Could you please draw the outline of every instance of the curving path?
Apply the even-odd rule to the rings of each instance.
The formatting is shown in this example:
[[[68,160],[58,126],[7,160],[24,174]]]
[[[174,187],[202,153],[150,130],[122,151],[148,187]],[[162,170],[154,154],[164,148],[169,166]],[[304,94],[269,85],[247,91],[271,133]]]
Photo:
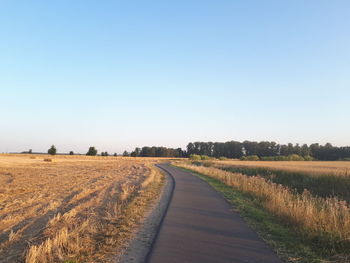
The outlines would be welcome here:
[[[280,263],[282,262],[264,241],[262,241],[254,231],[248,227],[241,217],[231,209],[231,205],[225,200],[210,186],[205,182],[194,176],[190,173],[166,164],[157,165],[170,174],[173,178],[175,182],[175,187],[171,201],[158,234],[148,257],[147,262],[152,263],[173,263],[199,262],[204,263],[208,262],[253,263]]]

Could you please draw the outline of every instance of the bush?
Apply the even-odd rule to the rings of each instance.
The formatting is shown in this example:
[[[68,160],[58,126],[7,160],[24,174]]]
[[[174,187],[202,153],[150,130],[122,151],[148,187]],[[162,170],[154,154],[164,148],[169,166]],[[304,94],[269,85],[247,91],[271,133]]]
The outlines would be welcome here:
[[[191,154],[189,157],[190,160],[195,160],[196,161],[201,160],[201,156],[196,154]]]
[[[291,154],[293,155],[289,155],[288,158],[290,161],[304,161],[304,158],[302,156],[295,154]]]
[[[47,162],[52,162],[52,159],[48,158],[45,158],[44,161]]]
[[[75,152],[71,151],[70,150],[69,155],[74,155],[74,153]]]
[[[313,161],[314,159],[312,156],[308,155],[307,155],[303,157],[305,161]]]
[[[297,154],[291,154],[293,155],[283,156],[269,156],[261,157],[260,159],[263,161],[304,161],[305,159],[301,156]],[[312,156],[311,159],[309,160],[313,160]]]
[[[210,160],[211,158],[209,156],[205,155],[202,155],[200,156],[201,160]]]
[[[96,156],[98,151],[96,151],[98,150],[94,148],[96,147],[90,147],[87,153],[86,154],[86,155],[91,156]]]
[[[222,156],[217,159],[222,160],[227,160],[229,158],[227,158],[223,156]]]
[[[48,149],[48,154],[53,155],[55,155],[57,151],[56,147],[55,147],[53,144],[49,150]]]
[[[261,159],[256,155],[250,155],[248,156],[243,156],[239,159],[246,161],[257,161]]]

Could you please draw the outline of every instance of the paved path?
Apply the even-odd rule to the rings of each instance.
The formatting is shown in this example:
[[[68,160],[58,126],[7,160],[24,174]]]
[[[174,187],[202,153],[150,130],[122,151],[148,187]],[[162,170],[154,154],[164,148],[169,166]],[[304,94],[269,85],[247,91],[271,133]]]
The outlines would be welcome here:
[[[172,175],[175,181],[175,188],[171,202],[152,249],[148,258],[148,263],[184,263],[188,262],[195,263],[202,263],[211,262],[220,263],[224,262],[237,263],[249,263],[253,262],[260,263],[281,263],[275,253],[258,237],[256,233],[249,228],[239,215],[231,210],[231,206],[210,186],[205,182],[187,172],[166,164],[161,164],[160,167]]]

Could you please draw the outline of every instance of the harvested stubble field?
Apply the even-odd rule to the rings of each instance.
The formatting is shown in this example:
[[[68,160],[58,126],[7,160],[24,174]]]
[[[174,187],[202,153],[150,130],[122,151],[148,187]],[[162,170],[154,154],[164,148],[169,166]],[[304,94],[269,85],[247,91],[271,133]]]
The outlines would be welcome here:
[[[161,186],[162,176],[151,164],[157,161],[153,159],[110,157],[65,156],[25,155],[0,155],[0,262],[25,262],[29,263],[52,262],[106,262],[115,261],[122,251],[137,222],[142,216],[148,204],[155,198]]]

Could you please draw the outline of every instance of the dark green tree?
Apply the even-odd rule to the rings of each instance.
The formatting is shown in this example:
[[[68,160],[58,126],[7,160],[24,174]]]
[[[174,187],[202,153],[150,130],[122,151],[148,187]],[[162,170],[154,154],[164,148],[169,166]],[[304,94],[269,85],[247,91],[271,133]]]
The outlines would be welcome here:
[[[90,147],[87,153],[86,154],[86,155],[91,156],[96,156],[98,151],[96,151],[98,150],[94,148],[96,147],[91,146],[93,147]]]
[[[74,155],[74,153],[75,152],[71,151],[70,150],[69,155]]]
[[[55,146],[53,144],[49,150],[48,148],[48,154],[52,155],[56,155],[57,150]]]

